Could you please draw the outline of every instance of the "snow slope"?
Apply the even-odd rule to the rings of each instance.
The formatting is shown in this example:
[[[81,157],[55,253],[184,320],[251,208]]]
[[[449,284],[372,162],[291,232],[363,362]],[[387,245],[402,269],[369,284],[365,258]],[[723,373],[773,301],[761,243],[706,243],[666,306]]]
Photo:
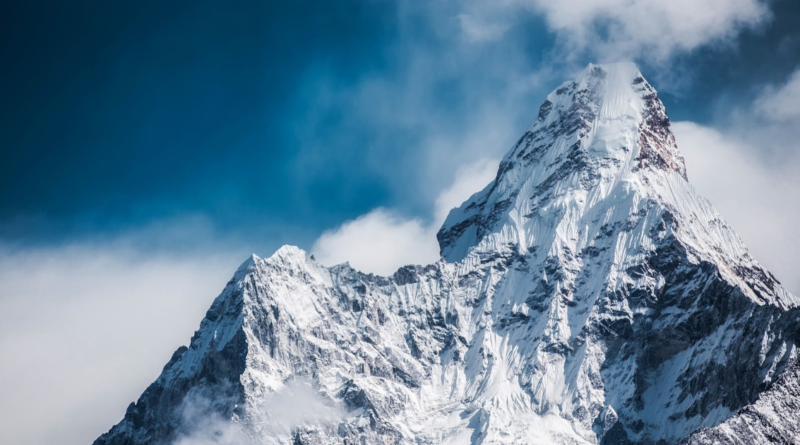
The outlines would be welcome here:
[[[695,194],[672,135],[663,105],[633,64],[589,65],[575,81],[566,82],[547,97],[535,122],[505,157],[493,182],[451,212],[438,234],[443,259],[429,266],[405,266],[388,278],[360,273],[345,264],[326,268],[297,248],[285,246],[268,259],[250,258],[242,265],[209,310],[189,346],[178,350],[157,379],[128,410],[124,419],[96,441],[97,445],[196,443],[311,444],[585,444],[757,443],[759,423],[750,413],[761,413],[788,443],[797,443],[798,397],[797,349],[800,303],[751,257],[743,243],[707,201]],[[314,393],[296,416],[287,402],[275,405],[281,394],[294,394],[298,382],[306,382]]]

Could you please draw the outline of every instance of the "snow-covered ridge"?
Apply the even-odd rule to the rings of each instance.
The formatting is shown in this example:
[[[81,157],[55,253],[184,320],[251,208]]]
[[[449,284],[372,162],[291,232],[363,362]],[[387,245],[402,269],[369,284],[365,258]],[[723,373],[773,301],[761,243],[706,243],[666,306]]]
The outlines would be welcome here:
[[[451,261],[461,261],[472,249],[491,251],[513,246],[522,252],[541,247],[549,248],[552,255],[566,248],[574,252],[591,247],[594,241],[589,235],[603,225],[625,222],[634,212],[655,213],[659,210],[692,219],[692,224],[683,226],[678,236],[700,254],[714,256],[714,262],[726,263],[725,275],[748,288],[746,275],[763,274],[773,296],[765,297],[758,291],[749,294],[755,299],[774,302],[785,307],[798,305],[797,298],[789,294],[752,258],[739,238],[706,200],[698,196],[687,180],[685,165],[676,145],[665,110],[656,93],[632,63],[619,63],[608,65],[589,65],[576,81],[566,82],[550,94],[542,106],[538,118],[502,161],[495,181],[451,212],[438,234],[443,257]],[[591,228],[578,236],[587,224]]]
[[[285,246],[268,259],[250,258],[242,265],[209,310],[188,347],[179,349],[156,382],[130,407],[123,421],[97,440],[97,444],[171,444],[190,439],[217,443],[344,444],[648,444],[677,443],[699,430],[696,443],[716,443],[758,423],[741,412],[769,413],[771,429],[791,435],[800,414],[766,406],[773,392],[795,397],[799,302],[750,256],[745,246],[711,206],[689,184],[662,103],[633,64],[590,65],[575,82],[567,82],[547,97],[536,121],[503,160],[495,180],[450,214],[438,235],[444,259],[429,266],[405,266],[388,278],[361,273],[345,265],[323,267],[298,248]],[[315,410],[334,414],[277,423],[274,399],[300,381],[310,382],[317,394]]]

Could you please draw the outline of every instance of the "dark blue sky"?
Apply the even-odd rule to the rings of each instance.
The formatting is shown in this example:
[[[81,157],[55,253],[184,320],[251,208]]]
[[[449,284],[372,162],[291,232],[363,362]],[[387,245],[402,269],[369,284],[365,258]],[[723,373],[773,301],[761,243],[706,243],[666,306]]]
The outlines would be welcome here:
[[[6,243],[54,243],[128,230],[157,221],[192,215],[208,220],[216,233],[237,237],[265,251],[287,242],[307,246],[323,231],[379,206],[392,207],[408,215],[429,218],[432,201],[460,164],[481,156],[499,157],[531,120],[547,92],[566,78],[574,67],[594,60],[590,53],[565,61],[559,51],[559,39],[533,11],[520,11],[501,39],[470,45],[458,34],[458,6],[448,2],[432,8],[379,0],[271,2],[267,1],[25,1],[4,1],[0,9],[0,238]],[[785,0],[770,3],[774,18],[769,24],[740,33],[729,45],[702,46],[659,63],[639,59],[641,70],[660,90],[673,120],[690,120],[711,126],[724,119],[724,110],[752,100],[761,84],[784,81],[800,61],[800,14],[797,2]],[[487,116],[499,115],[482,109],[487,103],[505,111],[508,123],[483,154],[474,148],[461,150],[461,136]],[[550,66],[534,86],[516,92],[511,81]],[[444,146],[442,153],[431,153],[435,146]]]

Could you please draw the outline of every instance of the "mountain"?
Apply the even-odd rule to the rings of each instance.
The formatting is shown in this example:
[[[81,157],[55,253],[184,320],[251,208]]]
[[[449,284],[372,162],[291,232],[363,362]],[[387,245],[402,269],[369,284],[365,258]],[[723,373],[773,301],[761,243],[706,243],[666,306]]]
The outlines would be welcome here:
[[[326,268],[297,247],[284,246],[268,259],[248,258],[212,305],[188,346],[178,349],[159,377],[127,411],[123,420],[95,441],[96,445],[235,443],[272,444],[800,444],[800,368],[796,353],[800,334],[800,301],[754,260],[736,234],[687,181],[687,173],[658,95],[632,64],[589,65],[576,80],[564,83],[546,98],[536,120],[502,160],[495,180],[450,213],[438,235],[443,259],[429,266],[405,266],[387,278],[359,272],[345,264]]]

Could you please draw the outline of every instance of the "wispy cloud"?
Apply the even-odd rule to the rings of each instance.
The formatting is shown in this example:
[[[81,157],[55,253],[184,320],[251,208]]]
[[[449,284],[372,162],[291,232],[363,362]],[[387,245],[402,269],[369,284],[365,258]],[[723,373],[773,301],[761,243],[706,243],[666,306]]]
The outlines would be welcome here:
[[[190,394],[180,408],[181,430],[187,432],[176,439],[172,445],[277,445],[285,443],[300,429],[306,425],[317,427],[324,425],[334,425],[344,418],[347,414],[343,407],[321,396],[314,388],[311,382],[302,378],[296,378],[286,382],[274,392],[269,394],[252,409],[251,425],[244,426],[241,419],[230,419],[224,418],[214,410],[214,401],[202,396]]]
[[[250,431],[236,420],[225,418],[214,409],[214,404],[219,402],[197,394],[190,393],[182,403],[179,414],[180,422],[179,427],[182,432],[177,439],[173,441],[171,445],[264,445],[262,441],[252,435]]]
[[[421,2],[399,2],[403,5],[397,19],[398,38],[386,48],[385,56],[391,61],[392,70],[370,70],[354,81],[343,81],[334,68],[322,68],[309,74],[300,107],[306,112],[295,125],[302,150],[296,162],[297,176],[307,178],[327,177],[333,171],[348,171],[358,165],[358,176],[379,176],[388,196],[381,202],[385,207],[399,203],[403,213],[421,213],[431,205],[441,190],[448,185],[458,167],[484,157],[499,158],[534,119],[540,102],[548,90],[563,79],[547,66],[537,64],[540,54],[530,49],[539,42],[527,37],[501,14],[494,14],[490,8],[468,8],[465,3]],[[348,181],[351,176],[346,176],[335,184]],[[533,29],[540,34],[548,34],[544,29]],[[355,146],[358,153],[347,153]]]
[[[557,54],[561,57],[573,57],[587,54],[602,59],[636,58],[659,63],[665,62],[674,55],[712,44],[728,44],[744,30],[757,28],[768,22],[771,17],[767,2],[759,0],[714,0],[699,2],[688,0],[665,1],[653,0],[584,0],[565,2],[542,0],[512,0],[486,4],[482,2],[471,2],[482,5],[483,9],[493,9],[495,20],[499,14],[497,10],[505,11],[506,20],[512,22],[523,10],[543,15],[549,28],[559,36],[563,47]]]
[[[797,68],[789,77],[786,82],[778,86],[772,85],[766,86],[754,103],[754,109],[757,114],[769,121],[774,122],[788,124],[795,124],[800,123],[800,68]]]
[[[501,23],[486,21],[485,18],[478,18],[470,14],[462,13],[457,16],[462,32],[466,39],[473,42],[492,41],[501,38],[511,25],[507,23]]]

